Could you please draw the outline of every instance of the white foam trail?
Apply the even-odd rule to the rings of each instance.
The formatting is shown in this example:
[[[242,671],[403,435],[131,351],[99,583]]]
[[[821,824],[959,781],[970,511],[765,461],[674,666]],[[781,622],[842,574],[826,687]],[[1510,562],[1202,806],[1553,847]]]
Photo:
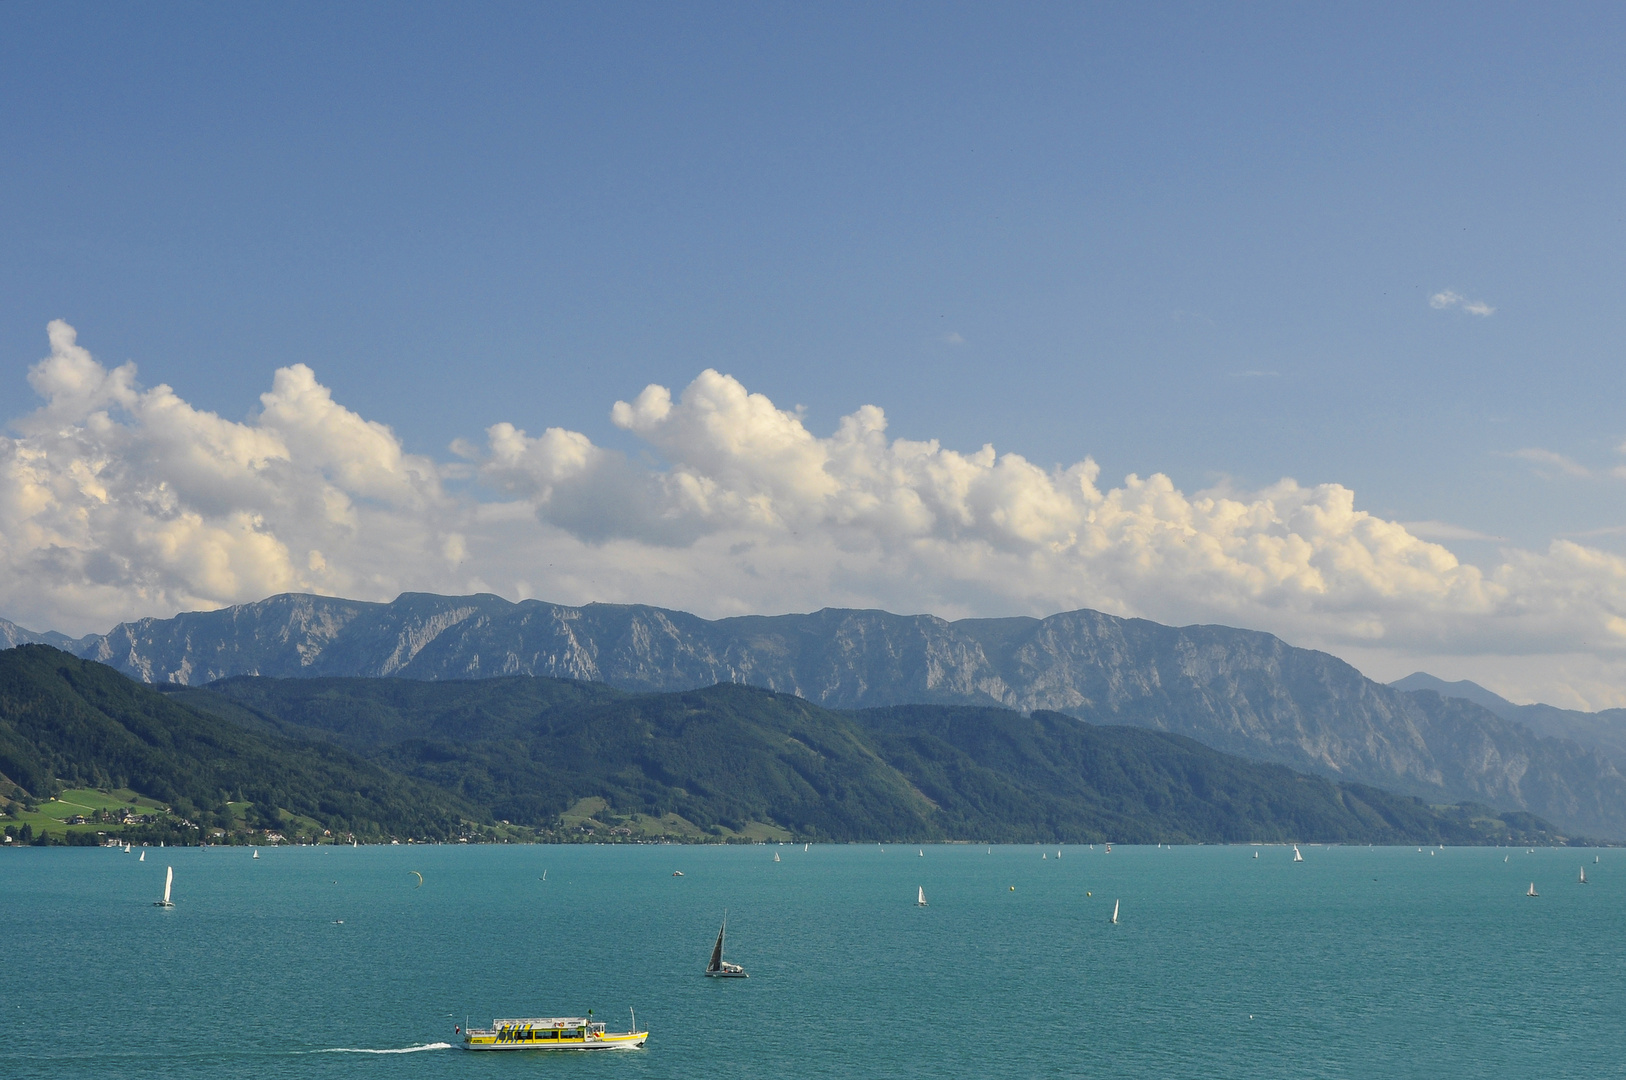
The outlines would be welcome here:
[[[309,1051],[309,1053],[346,1053],[369,1054],[403,1054],[452,1048],[451,1043],[441,1042],[436,1042],[403,1048],[381,1049],[347,1048],[331,1048]]]

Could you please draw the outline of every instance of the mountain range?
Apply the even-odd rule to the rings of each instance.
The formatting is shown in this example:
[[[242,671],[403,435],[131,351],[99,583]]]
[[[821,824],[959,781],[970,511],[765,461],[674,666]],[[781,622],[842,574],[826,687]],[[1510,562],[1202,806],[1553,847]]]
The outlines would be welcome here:
[[[710,620],[640,604],[567,606],[494,597],[405,594],[389,604],[284,594],[252,604],[122,624],[107,634],[50,642],[147,682],[196,686],[239,675],[282,677],[394,677],[428,681],[532,675],[596,682],[631,691],[685,691],[727,682],[757,686],[837,710],[943,703],[1057,712],[1097,724],[1126,724],[1179,734],[1228,753],[1445,802],[1471,801],[1538,814],[1570,830],[1626,838],[1626,781],[1602,746],[1546,735],[1462,696],[1381,685],[1329,654],[1296,648],[1269,634],[1218,626],[1172,627],[1085,610],[1035,618],[947,620],[858,609]],[[48,640],[13,627],[15,640]]]
[[[1538,817],[1471,805],[1443,806],[1226,755],[1181,736],[1122,726],[1096,726],[1055,712],[921,704],[850,712],[823,709],[795,696],[730,684],[676,693],[633,693],[595,684],[521,675],[476,681],[232,678],[201,688],[170,686],[163,692],[45,645],[0,651],[0,811],[20,841],[46,799],[157,798],[168,806],[137,840],[265,842],[274,831],[303,840],[338,839],[750,839],[1071,842],[1333,841],[1391,843],[1573,843]],[[125,828],[101,817],[66,835],[82,843]]]

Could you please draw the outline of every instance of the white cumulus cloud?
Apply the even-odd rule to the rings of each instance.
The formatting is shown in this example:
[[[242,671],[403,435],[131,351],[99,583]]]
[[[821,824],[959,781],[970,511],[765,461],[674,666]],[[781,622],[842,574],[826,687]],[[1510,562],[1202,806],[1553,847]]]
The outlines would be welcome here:
[[[1371,657],[1585,655],[1626,682],[1626,561],[1567,539],[1539,551],[1505,548],[1492,566],[1466,564],[1437,540],[1463,539],[1468,532],[1429,522],[1411,527],[1364,512],[1349,487],[1282,480],[1258,491],[1184,491],[1162,473],[1105,484],[1092,458],[1052,467],[986,444],[976,451],[891,436],[882,408],[864,404],[823,435],[729,375],[707,369],[678,393],[654,384],[611,408],[611,420],[648,447],[637,461],[562,426],[531,434],[508,419],[488,427],[483,445],[460,443],[447,463],[406,453],[390,428],[341,405],[303,364],[277,370],[255,413],[238,422],[190,406],[168,386],[142,388],[132,365],[106,369],[78,344],[71,326],[50,325],[51,353],[29,373],[41,401],[0,436],[0,614],[37,629],[101,630],[120,619],[242,602],[293,589],[384,600],[403,590],[487,591],[576,603],[598,600],[663,604],[710,616],[856,605],[954,615],[1044,614],[1084,606],[1178,623],[1210,621],[1277,631],[1293,641]],[[1562,462],[1524,452],[1533,463],[1562,469]]]

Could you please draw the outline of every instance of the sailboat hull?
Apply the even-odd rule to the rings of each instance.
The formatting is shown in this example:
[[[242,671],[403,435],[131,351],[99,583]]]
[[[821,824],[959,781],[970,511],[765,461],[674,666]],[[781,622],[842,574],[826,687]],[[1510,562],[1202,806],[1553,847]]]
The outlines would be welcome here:
[[[747,978],[750,976],[746,972],[740,971],[707,971],[705,973],[708,978]]]

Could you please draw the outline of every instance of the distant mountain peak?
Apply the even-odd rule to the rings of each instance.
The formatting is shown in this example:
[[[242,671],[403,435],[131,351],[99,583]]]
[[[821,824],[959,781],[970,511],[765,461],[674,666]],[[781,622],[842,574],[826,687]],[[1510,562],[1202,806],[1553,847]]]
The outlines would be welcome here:
[[[1515,719],[1519,706],[1478,684],[1468,680],[1449,682],[1422,671],[1418,671],[1387,685],[1405,691],[1430,690],[1444,697],[1453,697],[1473,702],[1506,719]]]

